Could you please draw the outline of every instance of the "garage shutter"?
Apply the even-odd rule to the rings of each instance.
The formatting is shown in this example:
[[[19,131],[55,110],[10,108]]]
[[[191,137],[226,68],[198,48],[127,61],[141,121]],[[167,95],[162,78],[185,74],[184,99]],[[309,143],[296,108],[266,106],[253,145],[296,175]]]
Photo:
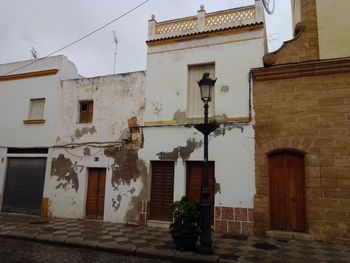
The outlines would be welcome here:
[[[2,209],[3,212],[13,212],[31,214],[39,215],[40,214],[43,191],[46,165],[46,158],[9,158],[8,161]]]

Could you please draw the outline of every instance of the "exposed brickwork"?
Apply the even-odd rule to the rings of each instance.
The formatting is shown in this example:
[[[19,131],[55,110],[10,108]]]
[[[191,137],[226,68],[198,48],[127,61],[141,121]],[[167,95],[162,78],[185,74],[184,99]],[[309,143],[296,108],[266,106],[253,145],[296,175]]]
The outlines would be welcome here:
[[[138,212],[139,210],[139,219],[138,221],[139,225],[147,225],[147,221],[149,218],[149,201],[143,200],[142,199],[139,203]]]
[[[316,4],[316,0],[303,0],[302,3],[302,23],[296,26],[298,33],[293,39],[284,43],[282,47],[278,50],[272,53],[270,53],[264,56],[264,64],[267,66],[289,63],[306,61],[315,60],[319,60],[319,47],[318,40],[317,23]]]
[[[308,232],[313,235],[316,239],[328,241],[340,240],[345,241],[350,241],[350,73],[320,75],[316,72],[314,76],[300,77],[281,80],[254,81],[254,105],[256,125],[256,153],[255,157],[256,165],[256,190],[254,214],[255,234],[262,234],[270,228],[269,209],[269,183],[267,161],[267,153],[274,150],[284,148],[295,149],[305,152],[305,188]]]
[[[215,208],[215,219],[214,226],[215,232],[220,233],[225,233],[229,234],[238,235],[252,236],[254,233],[254,224],[253,209],[248,208],[244,208],[224,207],[219,206]]]

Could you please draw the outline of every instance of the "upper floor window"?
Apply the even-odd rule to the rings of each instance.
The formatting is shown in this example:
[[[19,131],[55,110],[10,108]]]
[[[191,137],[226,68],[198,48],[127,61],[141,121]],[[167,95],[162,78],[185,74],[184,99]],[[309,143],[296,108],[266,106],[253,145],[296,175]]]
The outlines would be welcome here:
[[[82,123],[90,123],[92,122],[93,114],[93,101],[81,101],[80,104],[80,109],[79,122]]]
[[[30,102],[30,106],[28,120],[39,120],[43,119],[44,114],[45,98],[39,98],[37,99],[31,99]]]
[[[203,117],[204,113],[203,112],[203,103],[201,99],[200,89],[197,82],[203,77],[203,73],[210,73],[210,78],[215,79],[215,63],[199,65],[194,65],[188,66],[188,85],[187,108],[187,118],[198,118]],[[214,108],[215,94],[213,93],[211,102],[209,102],[209,116],[214,116]]]
[[[29,111],[28,115],[28,119],[23,121],[24,124],[41,124],[45,123],[44,116],[45,98],[37,98],[35,99],[30,99]]]

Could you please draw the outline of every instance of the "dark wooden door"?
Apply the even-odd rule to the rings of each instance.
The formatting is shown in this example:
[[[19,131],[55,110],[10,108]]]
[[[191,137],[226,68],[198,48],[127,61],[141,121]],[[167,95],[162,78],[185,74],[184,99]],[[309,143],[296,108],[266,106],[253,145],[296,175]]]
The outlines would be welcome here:
[[[306,227],[305,195],[305,180],[304,173],[305,169],[304,158],[302,154],[294,152],[280,152],[269,155],[269,174],[270,196],[270,220],[272,229],[277,229],[289,231],[306,232]]]
[[[173,201],[174,187],[174,162],[170,161],[153,161],[152,164],[152,175],[151,190],[150,213],[150,217],[152,220],[167,221],[172,221],[172,214],[170,210],[170,207]]]
[[[87,218],[94,219],[103,219],[104,209],[105,187],[106,173],[106,169],[92,168],[89,169],[88,182],[88,187],[86,207],[86,214]]]
[[[201,161],[187,161],[186,164],[186,196],[190,198],[199,202],[201,198],[202,180],[203,162]],[[214,188],[215,181],[214,170],[215,172],[214,162],[209,162],[209,178],[208,176],[209,182],[210,200],[212,211],[212,219],[213,221],[214,202],[214,195],[215,197]]]

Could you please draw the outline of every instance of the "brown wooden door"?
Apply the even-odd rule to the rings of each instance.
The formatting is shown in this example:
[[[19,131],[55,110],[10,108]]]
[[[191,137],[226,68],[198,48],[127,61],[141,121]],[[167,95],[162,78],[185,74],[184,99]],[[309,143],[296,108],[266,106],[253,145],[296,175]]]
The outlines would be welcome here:
[[[199,202],[200,202],[201,196],[202,176],[202,172],[203,162],[201,161],[187,161],[186,164],[186,196],[190,198]],[[214,201],[214,195],[215,197],[214,188],[215,181],[214,170],[215,172],[214,162],[209,162],[209,182],[210,200],[212,211],[212,219],[213,221]]]
[[[269,155],[269,174],[270,196],[270,220],[272,229],[277,229],[289,231],[306,232],[306,227],[305,195],[305,180],[304,174],[305,168],[303,155],[295,152],[280,152]]]
[[[167,221],[172,221],[172,214],[170,210],[170,207],[173,201],[174,185],[174,162],[170,161],[153,161],[152,164],[152,175],[151,190],[150,213],[150,217],[152,220]]]
[[[94,219],[103,219],[104,209],[105,187],[106,173],[106,169],[92,168],[89,169],[88,182],[88,187],[86,207],[86,214],[87,218]]]

